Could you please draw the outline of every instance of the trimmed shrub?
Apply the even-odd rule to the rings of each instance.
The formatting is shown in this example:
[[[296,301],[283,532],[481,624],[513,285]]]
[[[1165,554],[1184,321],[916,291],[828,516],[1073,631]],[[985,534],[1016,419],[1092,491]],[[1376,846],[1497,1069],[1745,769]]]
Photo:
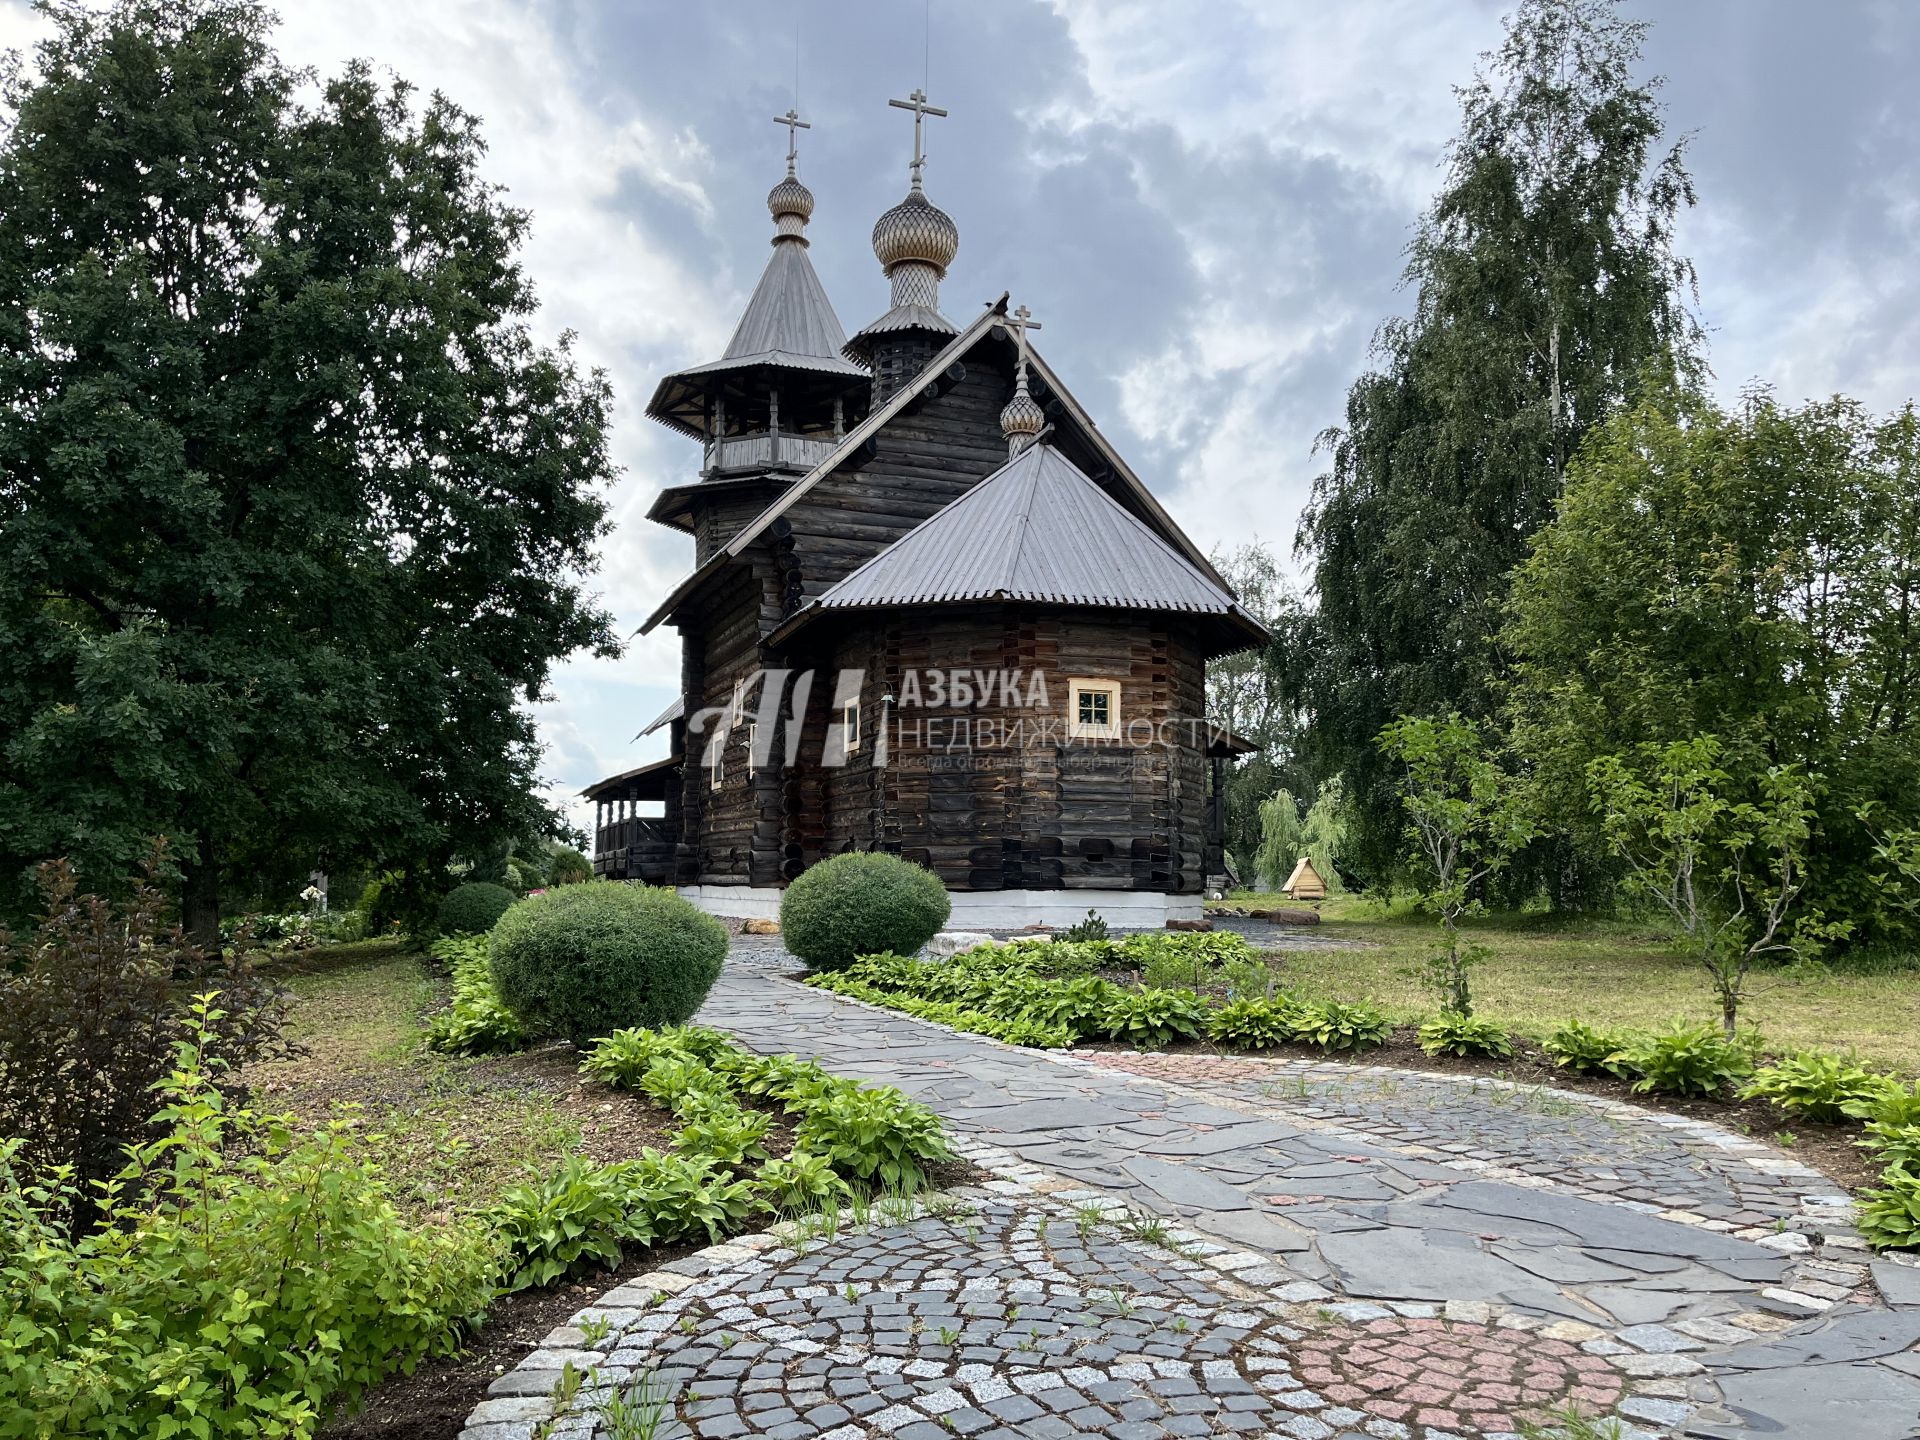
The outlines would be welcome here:
[[[945,889],[931,871],[885,853],[847,853],[831,857],[807,869],[788,886],[782,898],[780,924],[787,949],[814,969],[842,970],[860,956],[890,951],[911,954],[926,944],[947,921],[951,906]]]
[[[597,881],[551,890],[517,904],[501,918],[490,939],[490,966],[496,993],[532,1035],[561,1035],[579,1045],[626,1027],[656,1028],[684,1023],[699,1008],[719,973],[728,944],[725,927],[684,899],[666,890]]]
[[[457,886],[440,903],[437,914],[437,927],[440,935],[483,934],[491,931],[499,920],[517,901],[512,891],[501,885],[484,882],[472,882]]]

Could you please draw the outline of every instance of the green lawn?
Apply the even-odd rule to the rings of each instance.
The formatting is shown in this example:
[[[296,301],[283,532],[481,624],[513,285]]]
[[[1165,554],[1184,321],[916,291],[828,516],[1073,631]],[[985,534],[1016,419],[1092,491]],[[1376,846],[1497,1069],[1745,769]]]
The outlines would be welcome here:
[[[253,1067],[257,1109],[292,1112],[321,1123],[343,1105],[357,1106],[362,1123],[383,1138],[379,1156],[401,1204],[418,1214],[440,1214],[485,1204],[532,1165],[544,1170],[566,1154],[586,1148],[572,1059],[533,1054],[476,1060],[436,1055],[421,1048],[420,1014],[440,998],[444,983],[429,976],[421,957],[388,940],[328,947],[276,960],[268,968],[294,992],[289,1029],[307,1052],[295,1059]]]
[[[1491,957],[1472,973],[1476,1011],[1536,1039],[1569,1017],[1596,1023],[1642,1026],[1661,1024],[1677,1016],[1696,1021],[1718,1017],[1705,974],[1678,955],[1644,924],[1505,915],[1478,918],[1469,925],[1475,940],[1491,949]],[[1761,1030],[1770,1049],[1851,1048],[1871,1063],[1920,1076],[1920,960],[1911,969],[1869,974],[1804,966],[1755,972],[1742,1014]],[[1286,984],[1311,997],[1373,998],[1402,1020],[1433,1011],[1433,1001],[1406,972],[1434,950],[1439,926],[1432,916],[1338,896],[1324,903],[1318,935],[1357,942],[1356,948],[1284,953]],[[1284,896],[1240,893],[1229,904],[1293,907]]]

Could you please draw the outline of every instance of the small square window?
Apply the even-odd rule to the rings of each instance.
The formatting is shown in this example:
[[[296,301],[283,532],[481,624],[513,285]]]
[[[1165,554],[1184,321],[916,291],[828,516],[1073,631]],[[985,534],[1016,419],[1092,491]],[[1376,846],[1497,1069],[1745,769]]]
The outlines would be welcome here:
[[[1120,687],[1118,682],[1083,678],[1069,678],[1069,734],[1072,739],[1114,739],[1120,735]]]
[[[858,752],[861,742],[859,701],[855,699],[847,702],[842,708],[841,720],[844,754],[850,756]]]

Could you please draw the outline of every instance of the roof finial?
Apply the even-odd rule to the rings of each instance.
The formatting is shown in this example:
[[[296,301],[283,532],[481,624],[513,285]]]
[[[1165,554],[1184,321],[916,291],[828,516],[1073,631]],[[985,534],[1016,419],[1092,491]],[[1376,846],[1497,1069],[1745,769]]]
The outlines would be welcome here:
[[[814,198],[810,190],[796,179],[797,130],[811,127],[810,123],[801,119],[796,108],[791,108],[785,115],[774,117],[775,122],[789,128],[786,177],[773,188],[768,197],[768,207],[776,223],[775,245],[791,239],[806,246],[805,227],[814,207]]]
[[[1014,336],[1017,353],[1014,394],[999,416],[1003,434],[1008,443],[1009,459],[1032,444],[1045,425],[1045,414],[1029,392],[1027,331],[1044,327],[1032,319],[1030,310],[1024,304],[1003,318],[1003,323]]]
[[[784,115],[774,117],[775,123],[785,125],[790,131],[789,148],[787,155],[787,177],[792,178],[796,177],[797,144],[797,133],[799,129],[811,128],[810,122],[802,121],[796,108],[791,108]]]
[[[912,191],[919,191],[923,189],[922,180],[925,159],[923,136],[923,118],[928,115],[944,118],[949,114],[946,109],[928,105],[925,89],[915,88],[907,101],[889,99],[890,107],[913,111],[914,115],[914,152],[910,167]]]

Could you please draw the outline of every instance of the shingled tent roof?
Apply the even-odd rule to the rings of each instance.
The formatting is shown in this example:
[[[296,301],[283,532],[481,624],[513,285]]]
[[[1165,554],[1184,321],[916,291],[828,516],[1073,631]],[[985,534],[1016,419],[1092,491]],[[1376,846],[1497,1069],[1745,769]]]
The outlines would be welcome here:
[[[1267,633],[1222,587],[1116,501],[1051,444],[1033,445],[824,593],[792,619],[770,643],[826,612],[962,603],[1019,601],[1103,609],[1185,613],[1212,618],[1231,633],[1218,654],[1264,642]]]
[[[769,366],[864,382],[868,372],[841,355],[847,336],[801,243],[778,243],[721,359],[680,371],[663,378],[647,408],[650,416],[686,433],[701,436],[702,430],[690,419],[701,414],[702,398],[712,381],[729,373]]]

